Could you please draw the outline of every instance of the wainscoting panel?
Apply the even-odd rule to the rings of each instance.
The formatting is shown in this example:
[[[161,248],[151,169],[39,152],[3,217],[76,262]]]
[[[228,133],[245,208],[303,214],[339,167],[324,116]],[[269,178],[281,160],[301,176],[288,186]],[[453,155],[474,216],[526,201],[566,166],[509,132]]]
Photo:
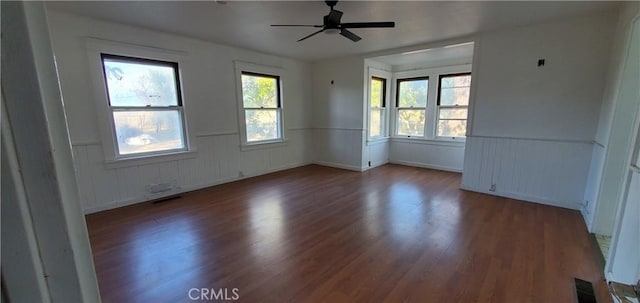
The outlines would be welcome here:
[[[383,139],[385,140],[367,142],[365,146],[362,166],[364,170],[374,168],[385,164],[389,162],[389,139]]]
[[[462,172],[465,146],[464,144],[452,144],[448,142],[443,142],[420,140],[394,139],[390,141],[390,162],[398,164],[442,170],[456,172]]]
[[[85,214],[136,203],[253,176],[304,165],[311,163],[310,137],[312,133],[311,129],[295,129],[288,131],[288,143],[283,146],[245,151],[239,151],[240,140],[238,134],[208,134],[195,136],[197,152],[190,157],[149,164],[112,167],[106,164],[102,146],[98,143],[73,144],[74,159],[80,194]],[[171,190],[156,193],[150,192],[149,187],[158,184],[169,184]]]
[[[466,142],[465,163],[461,188],[464,189],[573,209],[580,209],[583,203],[593,148],[592,142],[510,138],[484,137],[468,137]]]

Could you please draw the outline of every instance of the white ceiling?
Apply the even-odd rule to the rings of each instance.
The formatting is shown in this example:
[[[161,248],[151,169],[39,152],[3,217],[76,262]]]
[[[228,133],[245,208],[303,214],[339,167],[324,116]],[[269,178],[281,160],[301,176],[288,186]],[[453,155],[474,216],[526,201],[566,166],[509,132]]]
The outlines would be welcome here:
[[[176,1],[151,2],[147,1],[69,1],[65,2],[46,2],[48,8],[191,37],[283,56],[312,61],[327,58],[378,51],[454,38],[504,27],[529,24],[551,19],[613,9],[618,4],[611,2],[479,2],[446,2],[398,1],[394,2],[370,1],[342,1],[334,8],[344,12],[342,22],[396,21],[396,29],[352,29],[364,39],[355,43],[339,35],[320,34],[302,42],[295,41],[312,32],[314,28],[271,28],[269,24],[322,24],[322,17],[328,13],[329,8],[322,1],[254,1],[229,1],[225,4],[209,1],[194,2]]]
[[[401,53],[370,58],[371,59],[392,66],[400,66],[418,64],[427,64],[432,63],[445,62],[454,60],[469,59],[468,62],[470,62],[473,55],[474,43],[472,42],[467,43],[436,48],[418,50]]]

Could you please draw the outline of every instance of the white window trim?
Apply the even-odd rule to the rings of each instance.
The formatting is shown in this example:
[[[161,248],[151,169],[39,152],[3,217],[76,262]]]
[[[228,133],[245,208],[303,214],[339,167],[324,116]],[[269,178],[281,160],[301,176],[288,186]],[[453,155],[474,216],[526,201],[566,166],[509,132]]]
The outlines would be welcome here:
[[[193,139],[189,130],[186,110],[188,101],[185,93],[184,78],[181,70],[187,53],[182,51],[169,50],[155,47],[138,45],[94,38],[86,38],[85,43],[88,59],[88,65],[93,85],[93,94],[96,105],[101,141],[105,158],[105,163],[109,166],[131,166],[140,165],[140,163],[170,161],[178,157],[190,157],[197,149],[192,145]],[[102,57],[102,53],[129,57],[174,62],[178,63],[178,75],[182,101],[182,114],[185,148],[165,151],[128,155],[118,155],[116,137],[112,111],[109,105],[106,83],[104,77]],[[158,160],[149,160],[155,158]]]
[[[264,148],[270,148],[283,146],[287,144],[285,122],[285,104],[284,96],[285,70],[278,67],[268,66],[240,61],[234,61],[236,84],[236,95],[238,111],[238,123],[240,139],[241,143],[240,147],[242,151],[246,151]],[[279,81],[280,115],[280,138],[272,140],[267,140],[251,142],[247,142],[245,118],[245,113],[242,90],[242,72],[249,72],[277,76],[279,77]]]
[[[375,68],[369,66],[366,85],[366,113],[367,121],[365,129],[366,133],[367,143],[376,143],[386,141],[389,139],[389,113],[392,106],[390,103],[392,100],[391,96],[392,80],[392,75],[390,72]],[[382,122],[382,134],[379,136],[371,137],[370,135],[371,107],[371,79],[374,77],[385,79],[385,104]]]
[[[442,106],[437,104],[439,96],[436,96],[436,103],[435,126],[434,131],[436,140],[444,141],[459,142],[466,142],[466,137],[461,137],[439,136],[437,133],[438,129],[439,116],[439,112],[441,108],[463,108],[463,107],[467,109],[467,114],[469,114],[469,109],[470,105],[462,106]],[[467,73],[471,75],[471,71],[467,72],[457,73],[443,74],[439,74],[437,81],[438,81],[437,86],[437,93],[440,94],[440,85],[441,77],[445,76],[449,76],[457,74],[463,74]],[[471,102],[471,92],[469,95],[469,105]],[[469,125],[468,118],[464,120],[467,121],[467,129]],[[451,120],[456,120],[454,119],[448,119]]]
[[[392,99],[390,114],[390,133],[392,139],[401,139],[423,141],[436,141],[465,142],[466,137],[455,137],[455,140],[450,137],[446,137],[436,136],[437,126],[437,115],[438,109],[437,100],[439,76],[443,75],[459,73],[471,73],[472,64],[459,65],[433,68],[420,69],[408,71],[402,71],[393,73],[392,80]],[[397,134],[397,119],[398,107],[396,106],[397,90],[397,85],[398,79],[415,78],[417,77],[429,77],[428,99],[426,108],[424,136],[406,136]]]

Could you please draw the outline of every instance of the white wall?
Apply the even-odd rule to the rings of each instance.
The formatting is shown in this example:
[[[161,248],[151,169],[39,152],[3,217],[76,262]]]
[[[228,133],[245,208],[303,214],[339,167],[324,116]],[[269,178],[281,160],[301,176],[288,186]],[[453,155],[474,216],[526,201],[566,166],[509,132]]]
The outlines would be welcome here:
[[[391,71],[393,66],[376,61],[365,59],[364,85],[363,118],[364,137],[361,168],[365,170],[383,165],[389,162],[389,135],[390,111],[392,107],[392,88],[393,82]],[[370,80],[372,76],[376,76],[386,79],[385,98],[386,102],[385,135],[381,138],[376,138],[372,139],[368,137],[369,132],[370,96]]]
[[[147,200],[152,197],[145,193],[146,185],[169,182],[177,184],[177,188],[172,193],[200,188],[237,179],[242,176],[251,176],[311,163],[311,96],[310,68],[307,63],[159,32],[92,19],[50,10],[48,15],[69,126],[80,191],[85,211],[92,212]],[[180,66],[183,85],[185,115],[196,152],[192,157],[151,163],[131,161],[125,164],[106,164],[101,143],[105,138],[101,138],[97,121],[95,94],[92,89],[85,45],[87,37],[181,52],[185,54]],[[283,68],[287,82],[283,83],[285,132],[288,140],[286,146],[246,151],[241,151],[238,129],[234,65],[235,60]]]
[[[601,103],[601,98],[606,76],[613,27],[616,15],[613,11],[605,14],[590,15],[526,26],[479,35],[474,56],[474,70],[475,92],[471,107],[472,116],[466,146],[462,187],[481,192],[489,192],[492,184],[496,186],[495,194],[513,197],[575,209],[579,209],[583,201]],[[502,164],[506,159],[516,159],[517,167]],[[528,183],[525,187],[508,184],[517,180]],[[544,58],[546,63],[544,67],[537,67],[537,61]],[[551,184],[549,180],[557,180],[558,184]]]
[[[637,171],[631,174],[631,181],[629,184],[629,190],[624,209],[622,210],[624,215],[622,218],[619,235],[617,235],[616,248],[612,251],[613,255],[610,259],[611,265],[611,276],[612,280],[631,285],[635,284],[640,278],[640,219],[638,215],[640,212],[640,172]]]
[[[607,180],[615,173],[622,175],[620,184],[612,184],[619,189],[619,200],[611,202],[604,200],[599,200],[595,223],[601,223],[600,217],[602,208],[615,206],[615,221],[611,247],[606,266],[607,276],[613,280],[628,284],[635,284],[640,277],[640,166],[640,107],[640,16],[637,4],[634,9],[637,15],[631,25],[630,38],[616,97],[614,115],[607,152],[603,180]],[[618,173],[614,169],[619,166],[616,162],[622,162],[623,166]]]
[[[585,195],[585,200],[592,201],[588,208],[583,211],[585,218],[591,231],[600,234],[611,235],[615,224],[617,206],[620,200],[621,186],[624,182],[624,174],[626,167],[624,154],[629,147],[628,133],[631,129],[633,110],[633,103],[619,104],[618,99],[619,89],[622,82],[624,64],[630,44],[631,28],[632,19],[640,13],[640,5],[636,2],[626,2],[620,12],[615,32],[606,83],[595,141],[594,152],[591,164],[588,189]],[[614,126],[627,134],[611,136]]]
[[[354,170],[362,170],[363,156],[363,144],[366,137],[363,115],[364,93],[364,59],[359,57],[347,57],[320,61],[313,63],[312,73],[313,85],[313,107],[314,119],[313,142],[314,162],[325,165]]]
[[[6,290],[7,300],[14,302],[49,302],[101,302],[86,225],[82,212],[75,175],[69,136],[44,6],[41,2],[16,2],[1,3],[2,69],[2,167],[2,204],[2,228],[6,228],[5,221],[17,230],[8,238],[2,237],[2,291]],[[6,202],[11,213],[4,214]],[[6,221],[7,215],[15,216]],[[6,251],[4,245],[12,246]],[[3,201],[8,197],[12,202]]]

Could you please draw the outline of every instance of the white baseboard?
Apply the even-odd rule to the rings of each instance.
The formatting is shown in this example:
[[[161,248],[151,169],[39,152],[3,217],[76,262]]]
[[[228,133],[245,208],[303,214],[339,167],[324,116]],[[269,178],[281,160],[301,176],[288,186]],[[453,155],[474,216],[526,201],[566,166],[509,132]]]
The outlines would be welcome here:
[[[365,166],[361,168],[361,171],[365,171],[378,167],[382,166],[389,163],[388,159],[387,161],[378,163],[375,163],[371,166]]]
[[[329,162],[323,161],[313,161],[313,164],[330,167],[343,169],[361,172],[362,170],[363,172],[363,168],[356,166],[349,165],[340,163]]]
[[[547,199],[515,193],[503,192],[498,191],[494,192],[489,191],[471,187],[461,184],[460,189],[486,194],[503,197],[535,203],[542,204],[575,210],[580,210],[580,206],[578,202],[573,203],[569,203]]]
[[[184,186],[178,187],[176,190],[168,192],[164,196],[154,197],[154,199],[160,199],[163,197],[168,197],[177,195],[192,191],[214,186],[249,178],[298,167],[305,166],[313,163],[308,161],[302,163],[294,164],[260,172],[251,173],[242,177],[236,177],[212,181],[213,182],[207,182],[194,185]],[[123,200],[106,203],[101,205],[84,208],[83,212],[85,215],[98,212],[117,208],[150,201],[147,197],[141,196],[143,197],[136,197]]]
[[[417,167],[432,169],[445,171],[461,173],[463,169],[459,168],[451,167],[437,165],[418,162],[406,161],[400,161],[394,160],[396,161],[391,161],[388,163]]]

